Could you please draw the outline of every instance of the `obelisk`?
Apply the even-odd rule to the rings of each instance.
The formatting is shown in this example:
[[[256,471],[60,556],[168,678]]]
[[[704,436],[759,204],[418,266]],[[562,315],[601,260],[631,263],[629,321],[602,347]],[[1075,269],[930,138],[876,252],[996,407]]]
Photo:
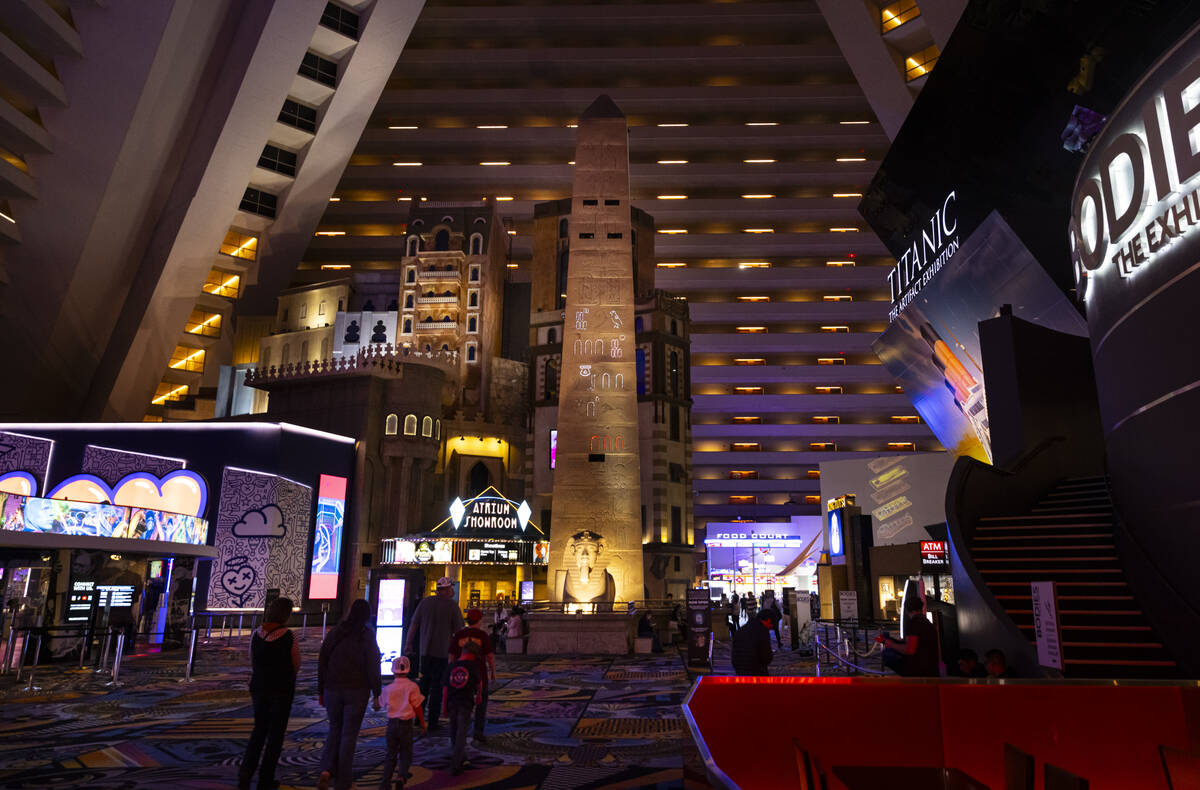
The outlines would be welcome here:
[[[608,96],[600,96],[579,118],[569,236],[569,249],[558,417],[557,447],[548,581],[552,600],[583,604],[582,611],[605,611],[610,603],[644,598],[634,310],[627,119]]]

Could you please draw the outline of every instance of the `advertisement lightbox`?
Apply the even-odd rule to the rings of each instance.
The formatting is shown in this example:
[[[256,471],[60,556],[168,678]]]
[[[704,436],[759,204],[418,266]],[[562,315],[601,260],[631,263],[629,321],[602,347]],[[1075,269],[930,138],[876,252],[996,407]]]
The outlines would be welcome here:
[[[391,665],[393,660],[402,655],[404,636],[403,621],[406,583],[404,579],[381,579],[378,586],[378,599],[376,639],[381,655],[381,674],[385,676],[392,675]]]
[[[329,600],[337,597],[339,573],[339,566],[346,499],[347,479],[343,477],[321,474],[319,480],[309,592],[309,600]]]

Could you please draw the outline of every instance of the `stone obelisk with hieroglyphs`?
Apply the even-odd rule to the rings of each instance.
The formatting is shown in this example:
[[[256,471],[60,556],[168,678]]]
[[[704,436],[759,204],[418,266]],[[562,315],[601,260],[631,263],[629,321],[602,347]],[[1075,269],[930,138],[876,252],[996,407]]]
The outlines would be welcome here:
[[[627,126],[625,116],[607,95],[599,97],[580,117],[577,132],[565,309],[548,582],[553,601],[602,604],[643,598],[642,536],[634,320],[635,299],[632,258]]]

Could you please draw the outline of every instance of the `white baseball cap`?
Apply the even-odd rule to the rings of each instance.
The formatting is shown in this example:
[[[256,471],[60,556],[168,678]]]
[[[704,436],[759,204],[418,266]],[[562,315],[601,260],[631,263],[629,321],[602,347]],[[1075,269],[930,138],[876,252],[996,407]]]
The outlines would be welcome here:
[[[399,656],[392,663],[393,674],[398,675],[407,675],[410,670],[410,659],[404,656]]]
[[[443,576],[436,581],[436,587],[440,589],[441,588],[447,588],[453,586],[453,582],[449,577]]]

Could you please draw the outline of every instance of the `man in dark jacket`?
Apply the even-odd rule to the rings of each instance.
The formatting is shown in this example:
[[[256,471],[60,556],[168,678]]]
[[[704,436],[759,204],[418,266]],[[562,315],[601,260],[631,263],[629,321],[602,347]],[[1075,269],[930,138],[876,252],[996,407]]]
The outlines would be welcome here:
[[[441,728],[438,722],[442,704],[442,690],[445,684],[445,674],[448,664],[448,650],[452,635],[464,627],[462,613],[454,596],[453,581],[447,577],[441,577],[436,584],[436,595],[422,599],[411,619],[404,652],[410,656],[419,656],[420,678],[419,684],[421,692],[427,699],[428,732],[436,732]]]
[[[737,675],[746,676],[768,676],[768,667],[774,657],[770,642],[770,635],[773,625],[774,609],[767,608],[761,610],[743,627],[739,629],[733,640],[731,655],[733,667]]]

